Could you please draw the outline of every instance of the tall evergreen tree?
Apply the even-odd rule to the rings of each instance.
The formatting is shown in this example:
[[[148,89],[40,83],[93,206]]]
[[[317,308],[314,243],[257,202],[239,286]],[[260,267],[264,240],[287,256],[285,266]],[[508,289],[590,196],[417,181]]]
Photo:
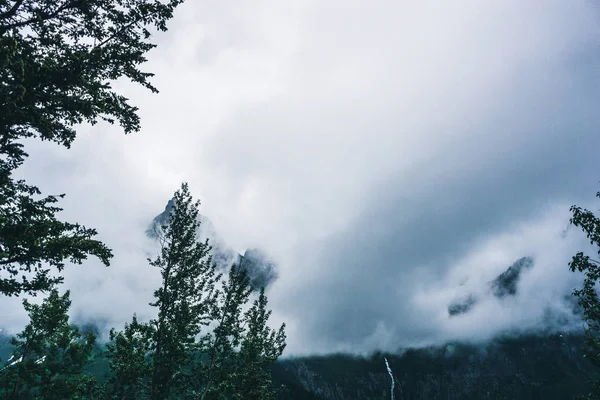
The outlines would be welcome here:
[[[248,327],[243,338],[239,354],[238,375],[235,392],[236,398],[247,400],[267,400],[276,398],[277,392],[273,387],[270,374],[266,372],[266,367],[277,360],[285,348],[285,325],[282,325],[278,331],[271,330],[267,324],[272,311],[267,310],[267,299],[263,288],[251,308],[245,313],[244,324]]]
[[[68,290],[62,297],[55,288],[40,305],[31,304],[25,299],[24,304],[31,321],[12,341],[14,348],[13,355],[0,371],[0,397],[7,400],[18,399],[41,399],[50,400],[88,398],[95,388],[95,379],[84,373],[84,367],[89,363],[96,338],[92,331],[83,336],[76,327],[69,325],[68,309],[71,303]]]
[[[126,133],[138,131],[140,126],[137,108],[129,103],[127,98],[115,92],[111,85],[113,81],[124,78],[157,92],[148,79],[153,75],[139,69],[146,55],[155,45],[151,41],[151,29],[163,31],[181,0],[0,0],[0,145],[0,294],[15,295],[48,290],[63,279],[54,273],[63,269],[65,261],[80,263],[90,255],[96,256],[107,265],[113,254],[106,246],[94,238],[96,231],[77,224],[59,221],[55,214],[61,210],[56,204],[61,196],[44,196],[36,186],[14,178],[13,174],[27,156],[22,139],[39,138],[70,147],[76,136],[75,125],[86,122],[93,124],[101,120],[111,123],[118,122]]]
[[[228,281],[224,284],[215,313],[215,327],[213,331],[203,335],[201,339],[204,362],[196,365],[195,374],[196,383],[194,387],[195,393],[199,393],[202,400],[257,399],[266,400],[275,398],[277,393],[274,389],[266,367],[277,360],[285,348],[285,324],[276,332],[267,325],[271,313],[267,308],[267,299],[263,288],[249,309],[244,312],[244,308],[249,302],[252,291],[246,269],[233,265],[230,271]]]
[[[165,399],[174,385],[181,385],[189,360],[189,353],[195,349],[195,338],[209,322],[219,293],[215,285],[221,277],[216,271],[216,266],[209,254],[210,248],[207,242],[197,242],[196,231],[199,225],[198,218],[199,201],[194,203],[185,182],[174,197],[174,210],[159,237],[161,244],[161,254],[149,264],[160,269],[162,278],[162,286],[154,292],[156,301],[150,305],[158,307],[158,317],[150,323],[155,330],[152,383],[152,399]]]
[[[198,226],[198,202],[193,202],[187,184],[183,184],[180,190],[175,193],[174,206],[167,223],[158,234],[161,246],[160,253],[156,259],[148,260],[151,266],[160,269],[163,284],[154,293],[155,300],[151,305],[157,308],[157,318],[145,324],[134,321],[121,333],[112,332],[112,342],[109,348],[109,357],[112,361],[111,367],[116,377],[121,377],[118,386],[122,389],[135,386],[147,392],[149,399],[165,399],[177,392],[185,383],[191,369],[192,353],[197,350],[195,339],[202,328],[210,322],[218,293],[216,285],[221,276],[216,271],[216,267],[208,253],[210,249],[207,242],[197,242],[196,237],[196,230]],[[127,361],[133,353],[138,355],[133,364]],[[116,365],[115,360],[124,360]],[[147,380],[147,388],[143,387]]]
[[[243,306],[247,303],[252,291],[247,275],[234,264],[229,273],[229,279],[223,283],[223,289],[218,295],[218,299],[213,310],[214,329],[201,337],[200,344],[201,355],[205,358],[205,362],[196,364],[195,373],[196,382],[193,386],[194,392],[198,392],[200,399],[218,399],[231,398],[235,386],[238,355],[236,351],[242,343],[244,331],[243,326]]]

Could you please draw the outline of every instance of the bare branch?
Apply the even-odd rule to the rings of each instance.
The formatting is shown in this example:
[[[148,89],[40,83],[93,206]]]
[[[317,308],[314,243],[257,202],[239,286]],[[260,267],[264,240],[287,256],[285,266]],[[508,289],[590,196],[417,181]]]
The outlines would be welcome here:
[[[66,2],[55,10],[54,12],[49,13],[41,12],[39,16],[33,17],[29,19],[4,26],[0,28],[0,33],[6,32],[7,30],[20,27],[25,26],[37,21],[39,17],[40,17],[44,20],[49,20],[55,18],[62,12],[74,6],[76,1],[75,0],[71,0]]]
[[[4,13],[0,14],[0,20],[7,19],[15,15],[20,6],[23,4],[24,0],[17,0],[13,6],[9,10]]]

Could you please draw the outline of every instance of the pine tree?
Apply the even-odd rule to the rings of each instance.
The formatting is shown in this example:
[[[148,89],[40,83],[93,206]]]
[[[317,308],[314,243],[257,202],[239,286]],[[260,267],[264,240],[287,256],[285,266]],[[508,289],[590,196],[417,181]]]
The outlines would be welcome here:
[[[154,293],[155,300],[151,305],[157,308],[157,317],[146,324],[139,323],[136,319],[121,333],[112,332],[111,336],[112,342],[109,348],[109,357],[112,361],[111,367],[117,379],[113,379],[115,386],[123,388],[135,385],[142,388],[144,380],[148,382],[146,390],[150,399],[164,399],[172,396],[186,386],[192,366],[193,354],[197,350],[196,337],[202,328],[210,322],[218,293],[216,285],[221,276],[216,271],[216,267],[208,253],[210,249],[207,242],[197,242],[196,237],[196,230],[198,226],[198,202],[193,202],[187,184],[183,184],[180,190],[175,193],[173,211],[159,234],[161,248],[159,256],[153,260],[148,260],[151,266],[160,269],[163,284]],[[140,358],[142,353],[149,356],[143,360]],[[131,353],[139,354],[137,357],[130,358]]]
[[[252,290],[246,270],[234,264],[230,271],[228,280],[224,285],[223,291],[220,295],[215,317],[217,322],[214,331],[202,336],[203,354],[207,355],[204,363],[198,365],[196,375],[198,382],[195,387],[200,389],[200,399],[222,400],[229,399],[274,399],[277,393],[274,389],[266,367],[277,360],[285,348],[285,323],[276,332],[267,325],[271,313],[267,308],[267,298],[262,288],[258,297],[247,311],[243,311],[244,306],[248,304]]]
[[[267,400],[276,398],[277,392],[273,387],[270,375],[266,370],[267,366],[277,360],[286,348],[285,323],[276,331],[270,329],[267,324],[271,313],[267,308],[267,299],[263,288],[260,292],[259,297],[245,315],[244,321],[247,326],[246,332],[243,338],[239,356],[240,362],[238,367],[239,371],[235,393],[238,399],[253,400]]]
[[[221,276],[216,273],[216,266],[209,254],[210,248],[207,242],[197,242],[196,231],[199,225],[198,218],[199,201],[194,203],[188,189],[188,185],[184,183],[174,197],[174,211],[160,236],[161,246],[161,254],[149,264],[161,270],[162,286],[154,292],[156,301],[150,305],[158,307],[158,318],[150,322],[155,330],[152,383],[152,399],[163,399],[167,397],[172,387],[184,385],[183,381],[190,361],[189,355],[191,351],[196,350],[195,338],[208,323],[218,295],[216,284]]]
[[[113,253],[103,244],[94,238],[96,231],[77,224],[60,221],[55,215],[61,210],[56,204],[61,196],[44,196],[36,186],[13,177],[14,171],[21,166],[28,155],[24,148],[23,139],[38,138],[70,147],[76,136],[75,126],[81,123],[118,122],[126,133],[138,131],[140,126],[137,108],[112,89],[111,82],[124,78],[157,92],[148,79],[153,75],[140,70],[140,65],[146,61],[145,54],[155,46],[151,41],[151,29],[166,31],[166,23],[182,0],[1,0],[0,5],[0,174],[0,294],[9,295],[32,294],[48,290],[63,279],[55,272],[60,272],[67,261],[80,263],[89,256],[96,256],[107,265]]]
[[[200,342],[200,350],[202,355],[206,357],[206,361],[196,365],[195,376],[197,381],[193,388],[199,391],[200,399],[221,399],[230,398],[234,392],[237,379],[237,363],[239,356],[236,351],[241,345],[243,338],[244,330],[243,311],[242,307],[247,303],[252,291],[247,274],[235,265],[230,268],[228,280],[223,283],[223,290],[218,293],[218,298],[213,311],[214,329],[201,337]]]
[[[52,290],[47,298],[39,306],[24,300],[24,306],[29,314],[30,322],[12,341],[14,353],[0,372],[0,389],[1,397],[6,400],[19,399],[65,399],[88,398],[95,388],[95,379],[84,373],[84,368],[90,361],[96,338],[92,331],[82,337],[77,327],[69,325],[68,309],[71,303],[68,290],[62,297],[57,290]]]

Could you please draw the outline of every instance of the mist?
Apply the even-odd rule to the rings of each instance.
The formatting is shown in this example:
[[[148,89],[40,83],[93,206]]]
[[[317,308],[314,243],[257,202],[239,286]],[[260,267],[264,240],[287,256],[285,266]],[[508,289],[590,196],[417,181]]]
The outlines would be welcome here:
[[[126,137],[115,125],[84,126],[70,151],[48,143],[28,142],[30,157],[20,172],[45,192],[65,194],[63,218],[94,227],[116,256],[108,269],[94,260],[66,269],[66,287],[72,291],[74,319],[119,327],[135,313],[149,319],[153,310],[147,305],[160,278],[145,261],[157,250],[143,232],[183,181],[189,182],[193,196],[202,199],[201,213],[211,219],[222,238],[238,251],[260,246],[277,262],[280,277],[268,291],[274,325],[284,321],[288,324],[287,356],[336,352],[361,353],[456,340],[483,341],[504,333],[578,329],[565,298],[581,280],[566,266],[576,251],[589,249],[575,228],[567,229],[571,204],[595,207],[593,196],[597,189],[600,86],[600,7],[591,1],[419,2],[374,1],[369,3],[339,0],[283,2],[252,1],[189,1],[179,8],[167,34],[159,36],[146,68],[154,73],[159,95],[116,82],[140,109],[142,132]],[[486,284],[522,256],[534,257],[535,265],[519,279],[517,295],[503,301],[486,295]],[[470,313],[450,319],[447,308],[453,298],[477,292],[482,299]],[[17,299],[2,299],[8,329],[17,330],[27,322]],[[568,319],[558,326],[548,313]]]

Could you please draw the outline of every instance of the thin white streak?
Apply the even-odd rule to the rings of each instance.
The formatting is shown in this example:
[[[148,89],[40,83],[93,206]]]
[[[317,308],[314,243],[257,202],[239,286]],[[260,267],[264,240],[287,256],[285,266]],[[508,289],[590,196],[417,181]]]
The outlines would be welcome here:
[[[22,361],[23,359],[22,355],[19,359],[17,359],[11,363],[2,368],[2,370],[3,370],[16,364]],[[7,362],[11,361],[14,357],[14,355],[12,355]]]
[[[392,371],[387,360],[388,359],[384,357],[384,359],[386,366],[388,372],[391,378],[391,400],[394,400],[395,398],[394,392],[395,386],[395,382]]]

